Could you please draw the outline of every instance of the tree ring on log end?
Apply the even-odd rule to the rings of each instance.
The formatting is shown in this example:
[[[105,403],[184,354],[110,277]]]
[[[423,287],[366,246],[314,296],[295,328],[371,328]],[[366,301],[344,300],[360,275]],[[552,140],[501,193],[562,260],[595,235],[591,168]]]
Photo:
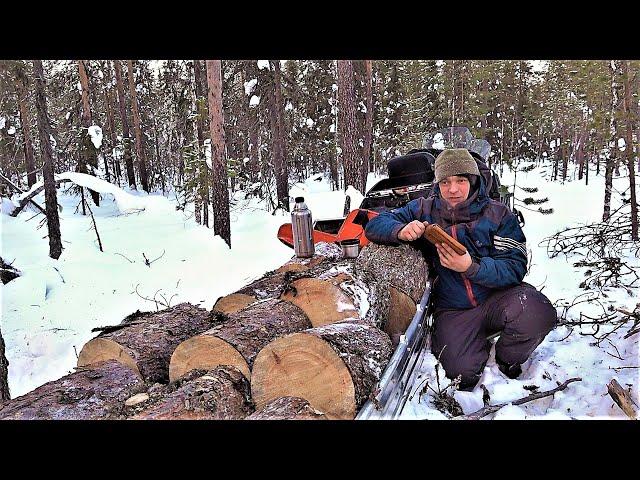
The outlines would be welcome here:
[[[85,344],[78,357],[77,367],[81,367],[100,362],[112,359],[117,361],[130,368],[142,378],[137,364],[133,357],[119,344],[112,340],[101,338],[94,338]]]
[[[169,381],[173,382],[190,371],[196,369],[203,369],[210,370],[220,365],[229,365],[235,367],[244,375],[248,381],[251,377],[249,366],[244,358],[232,345],[221,339],[213,336],[205,335],[198,335],[187,340],[181,343],[172,354],[169,366]]]
[[[303,310],[314,327],[330,324],[350,318],[359,318],[359,313],[351,298],[338,287],[329,281],[315,278],[303,278],[295,281],[292,285],[295,289],[295,293],[291,290],[283,293],[280,298],[294,304]]]
[[[214,311],[229,314],[235,313],[258,300],[255,297],[244,294],[234,293],[220,298],[215,304],[213,308]]]
[[[251,382],[252,397],[257,409],[261,409],[272,400],[286,396],[299,397],[308,401],[312,407],[325,413],[328,419],[353,419],[355,415],[355,387],[348,368],[335,351],[328,343],[313,335],[302,333],[296,333],[271,342],[259,352],[254,363]]]

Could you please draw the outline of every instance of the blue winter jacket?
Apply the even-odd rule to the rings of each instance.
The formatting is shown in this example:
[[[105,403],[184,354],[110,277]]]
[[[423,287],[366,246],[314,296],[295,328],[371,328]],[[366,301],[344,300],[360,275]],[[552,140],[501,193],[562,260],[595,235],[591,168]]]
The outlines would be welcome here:
[[[465,245],[474,262],[465,273],[459,273],[442,266],[436,248],[423,237],[413,242],[427,257],[432,259],[438,278],[433,285],[433,294],[436,308],[457,309],[468,309],[482,304],[492,292],[522,283],[527,270],[527,260],[526,239],[514,214],[502,203],[487,197],[484,179],[480,176],[480,187],[465,201],[452,208],[440,197],[440,187],[436,184],[430,197],[415,199],[402,208],[382,213],[368,222],[365,232],[366,238],[376,243],[392,245],[403,243],[397,236],[400,230],[408,223],[415,220],[438,224],[450,235]]]

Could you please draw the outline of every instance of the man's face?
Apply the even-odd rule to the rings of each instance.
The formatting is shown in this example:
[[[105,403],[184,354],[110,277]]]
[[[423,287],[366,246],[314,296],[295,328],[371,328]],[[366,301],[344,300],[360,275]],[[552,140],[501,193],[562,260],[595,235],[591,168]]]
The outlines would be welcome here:
[[[463,176],[450,176],[440,181],[439,184],[442,197],[446,200],[449,205],[453,207],[467,199],[469,195],[470,187],[469,180]]]

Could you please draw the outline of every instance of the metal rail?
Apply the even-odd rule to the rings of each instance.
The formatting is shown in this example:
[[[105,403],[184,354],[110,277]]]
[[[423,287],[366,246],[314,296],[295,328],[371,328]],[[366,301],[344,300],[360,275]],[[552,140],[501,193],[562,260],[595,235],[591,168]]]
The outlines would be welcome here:
[[[427,281],[427,285],[415,314],[405,334],[400,337],[400,341],[378,383],[374,391],[378,392],[372,401],[368,399],[355,418],[356,420],[371,419],[393,419],[399,416],[407,401],[413,380],[412,374],[422,351],[429,347],[428,322],[427,309],[432,287],[431,281]]]

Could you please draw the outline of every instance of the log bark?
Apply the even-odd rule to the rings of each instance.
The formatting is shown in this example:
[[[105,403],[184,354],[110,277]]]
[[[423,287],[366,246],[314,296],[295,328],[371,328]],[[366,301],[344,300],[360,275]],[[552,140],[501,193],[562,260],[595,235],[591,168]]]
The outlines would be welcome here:
[[[105,362],[100,362],[48,383],[20,397],[0,405],[0,419],[25,420],[29,419],[48,420],[89,420],[122,418],[125,400],[135,394],[145,391],[145,384],[134,371],[118,362],[110,360]]]
[[[260,410],[246,417],[246,420],[324,420],[328,418],[321,411],[316,410],[304,399],[297,397],[286,396],[288,397],[280,397],[268,403]]]
[[[213,310],[221,313],[230,314],[238,311],[256,301],[279,297],[295,274],[305,272],[310,275],[319,274],[329,269],[341,256],[341,251],[339,247],[332,244],[322,243],[316,246],[316,254],[311,258],[299,258],[295,256],[278,269],[267,273],[257,280],[233,293],[218,299],[214,305]]]
[[[419,250],[407,244],[396,247],[387,246],[370,243],[362,251],[356,260],[354,269],[357,280],[369,287],[369,308],[366,319],[385,331],[392,339],[394,346],[398,344],[399,338],[406,330],[416,312],[416,306],[420,301],[426,287],[429,271],[425,258]]]
[[[194,370],[170,385],[154,385],[145,396],[135,396],[129,399],[126,410],[131,420],[234,420],[243,419],[254,411],[254,407],[250,394],[250,384],[243,374],[236,368],[224,365],[211,370]]]
[[[612,379],[607,386],[608,393],[614,401],[629,418],[637,419],[638,417],[637,411],[633,401],[630,396],[615,379]]]
[[[276,299],[271,299],[261,302],[257,302],[246,308],[229,316],[226,322],[181,343],[172,355],[169,370],[170,381],[174,381],[193,369],[210,369],[220,365],[232,365],[243,373],[248,380],[251,376],[250,372],[257,354],[267,344],[277,338],[307,329],[312,326],[304,312],[293,304]]]
[[[265,407],[267,403],[276,398],[286,396],[300,397],[308,401],[314,408],[324,412],[329,419],[352,419],[371,393],[379,379],[392,353],[391,339],[383,332],[367,322],[340,322],[311,329],[275,340],[260,351],[254,363],[251,381],[252,395],[258,409]]]
[[[186,303],[156,312],[135,312],[124,319],[119,326],[108,327],[98,336],[85,344],[78,358],[78,367],[110,359],[114,359],[128,366],[140,375],[147,382],[167,383],[169,379],[169,364],[172,353],[180,343],[209,329],[217,323],[215,315],[203,309]]]

